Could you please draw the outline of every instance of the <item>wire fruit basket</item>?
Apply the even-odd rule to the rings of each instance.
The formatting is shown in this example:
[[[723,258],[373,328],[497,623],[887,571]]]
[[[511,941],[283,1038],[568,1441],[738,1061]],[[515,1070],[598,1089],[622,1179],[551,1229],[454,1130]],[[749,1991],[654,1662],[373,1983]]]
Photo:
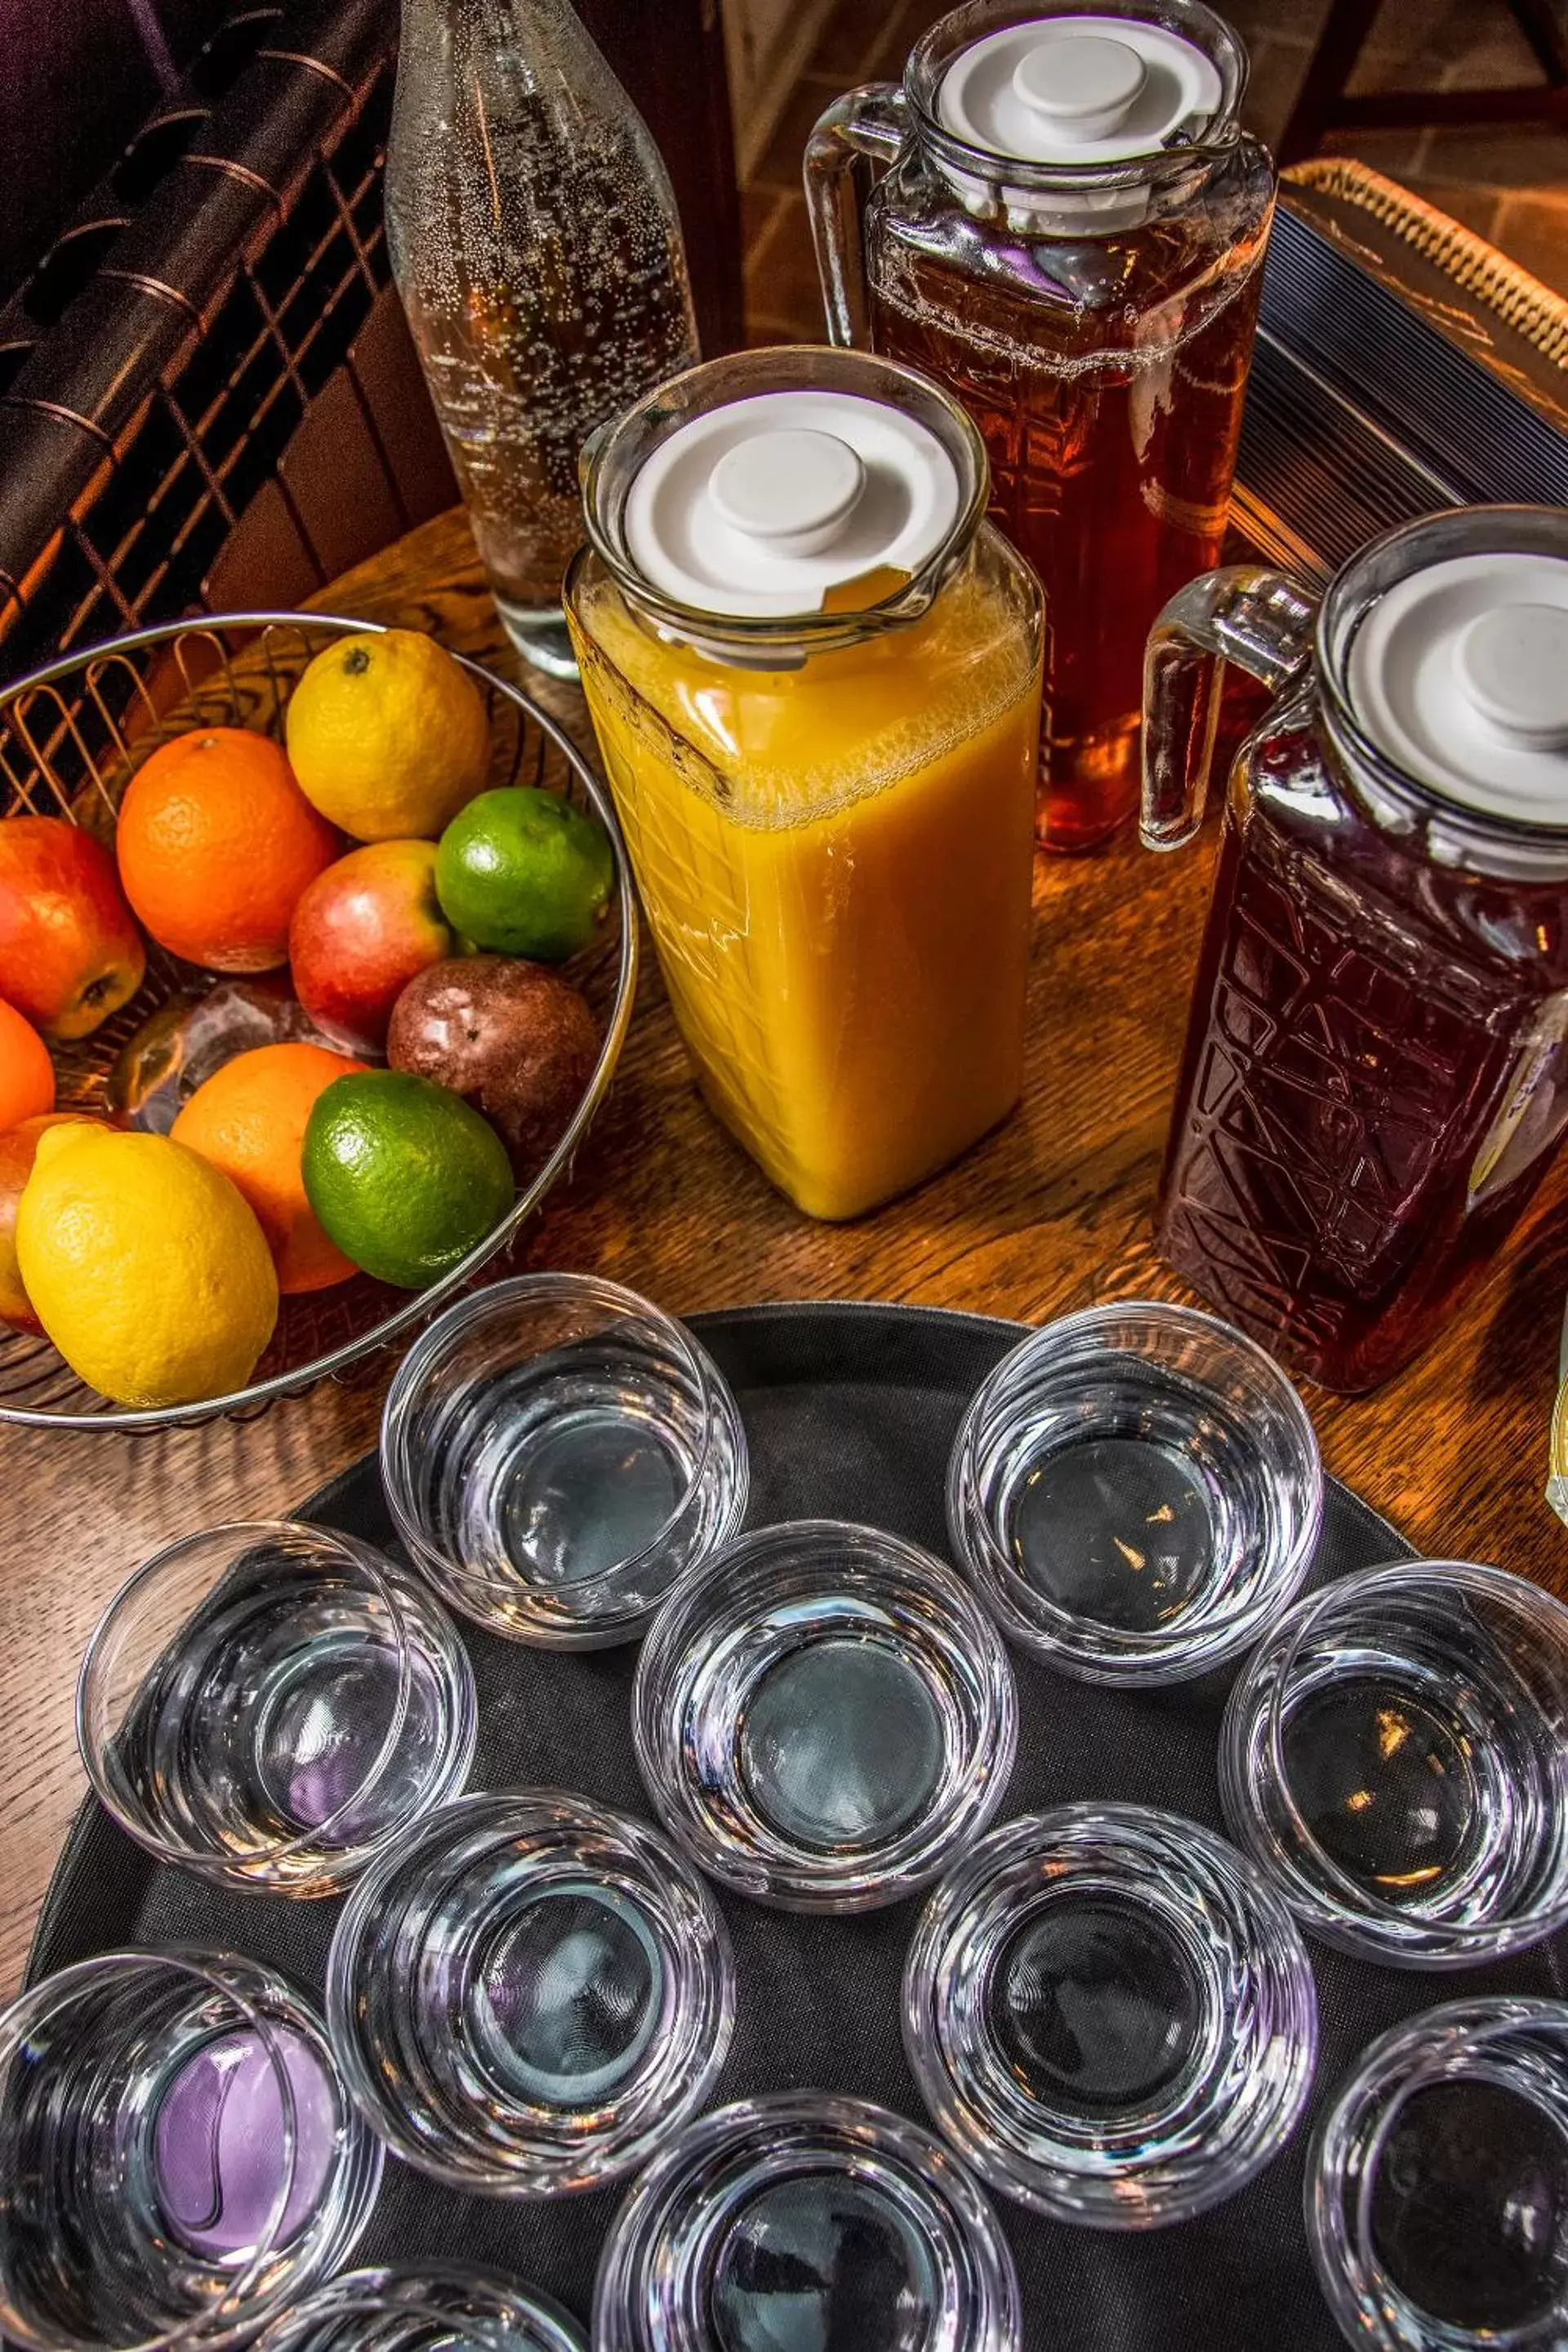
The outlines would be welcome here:
[[[413,1295],[360,1275],[328,1290],[283,1297],[274,1336],[247,1388],[179,1407],[131,1410],[115,1406],[84,1385],[48,1341],[0,1324],[0,1424],[126,1431],[192,1424],[221,1415],[246,1416],[350,1370],[412,1332],[514,1242],[521,1226],[569,1168],[608,1089],[631,1016],[638,963],[635,901],[626,850],[607,793],[562,729],[529,698],[479,664],[458,656],[485,698],[491,726],[490,786],[521,783],[557,791],[603,824],[612,845],[616,872],[608,918],[595,940],[565,968],[591,1004],[602,1040],[596,1062],[567,1128],[546,1161],[518,1191],[511,1208],[493,1231],[439,1281]],[[139,765],[169,737],[199,726],[242,726],[282,739],[283,709],[302,670],[337,635],[382,631],[381,625],[331,614],[256,612],[147,627],[54,663],[0,690],[0,822],[18,814],[61,816],[111,844],[120,800]],[[146,977],[135,998],[86,1039],[55,1048],[58,1108],[102,1111],[116,1059],[153,1013],[212,988],[218,976],[180,963],[149,940]]]

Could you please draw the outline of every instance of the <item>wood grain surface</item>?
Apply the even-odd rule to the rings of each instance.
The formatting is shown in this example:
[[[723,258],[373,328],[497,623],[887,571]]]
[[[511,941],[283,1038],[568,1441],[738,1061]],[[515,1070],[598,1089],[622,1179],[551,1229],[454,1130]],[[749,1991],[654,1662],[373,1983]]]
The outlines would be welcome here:
[[[618,1077],[569,1189],[555,1194],[524,1240],[529,1264],[605,1272],[679,1313],[759,1300],[846,1297],[911,1301],[1039,1320],[1112,1296],[1188,1296],[1153,1255],[1149,1223],[1213,850],[1154,858],[1127,841],[1101,857],[1039,864],[1026,1097],[1009,1124],[920,1192],[847,1227],[813,1225],[774,1192],[700,1104],[650,958]],[[5,1830],[0,1901],[0,1994],[15,1988],[55,1853],[85,1787],[73,1746],[72,1699],[79,1656],[101,1608],[132,1566],[166,1540],[226,1517],[284,1513],[373,1443],[389,1361],[355,1390],[329,1385],[249,1423],[147,1437],[0,1433],[0,1781]],[[1562,1169],[1453,1331],[1410,1371],[1371,1399],[1343,1401],[1309,1391],[1329,1468],[1356,1487],[1427,1552],[1491,1560],[1568,1591],[1568,1537],[1542,1494],[1568,1256]],[[430,629],[454,646],[510,667],[460,513],[416,531],[319,600],[332,610]],[[584,714],[574,689],[550,688],[551,705],[586,740]]]

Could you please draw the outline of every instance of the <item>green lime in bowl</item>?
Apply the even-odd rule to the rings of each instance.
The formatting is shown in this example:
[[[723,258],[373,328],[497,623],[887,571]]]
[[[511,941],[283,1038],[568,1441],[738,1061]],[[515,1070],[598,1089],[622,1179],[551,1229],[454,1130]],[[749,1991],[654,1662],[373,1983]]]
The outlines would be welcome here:
[[[615,883],[614,854],[605,831],[556,793],[515,785],[479,793],[454,818],[439,839],[435,888],[445,917],[459,935],[491,951],[555,963],[588,945],[606,914]]]
[[[389,1071],[374,1071],[337,1079],[319,1096],[307,1124],[302,1154],[302,1180],[312,1210],[332,1241],[359,1268],[391,1286],[421,1290],[450,1271],[493,1230],[511,1207],[515,1184],[507,1152],[495,1130],[455,1092],[424,1077]]]

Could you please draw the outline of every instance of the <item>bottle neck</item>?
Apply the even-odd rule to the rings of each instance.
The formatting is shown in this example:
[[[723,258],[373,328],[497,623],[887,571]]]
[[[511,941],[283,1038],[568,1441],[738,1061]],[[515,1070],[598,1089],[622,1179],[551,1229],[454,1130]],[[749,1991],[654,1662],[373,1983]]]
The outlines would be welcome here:
[[[580,99],[590,94],[603,105],[607,92],[630,106],[604,54],[571,0],[401,0],[400,60],[411,51],[461,60],[487,58],[508,76],[515,94],[570,91]]]

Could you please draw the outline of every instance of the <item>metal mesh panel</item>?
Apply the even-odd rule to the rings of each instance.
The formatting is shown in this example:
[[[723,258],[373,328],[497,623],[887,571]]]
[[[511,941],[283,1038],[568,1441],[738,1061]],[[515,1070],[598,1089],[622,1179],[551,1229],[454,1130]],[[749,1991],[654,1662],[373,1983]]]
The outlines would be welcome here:
[[[134,625],[204,608],[215,563],[264,485],[278,485],[315,586],[325,573],[279,467],[321,391],[345,362],[390,278],[382,214],[382,178],[394,78],[391,0],[344,0],[317,11],[310,38],[277,5],[241,10],[212,37],[180,98],[164,105],[0,319],[0,428],[26,490],[0,509],[0,673],[13,676]],[[358,404],[398,529],[423,518],[406,495],[363,400]],[[129,198],[157,199],[161,230],[130,216]],[[202,100],[232,83],[229,104],[214,114]]]

